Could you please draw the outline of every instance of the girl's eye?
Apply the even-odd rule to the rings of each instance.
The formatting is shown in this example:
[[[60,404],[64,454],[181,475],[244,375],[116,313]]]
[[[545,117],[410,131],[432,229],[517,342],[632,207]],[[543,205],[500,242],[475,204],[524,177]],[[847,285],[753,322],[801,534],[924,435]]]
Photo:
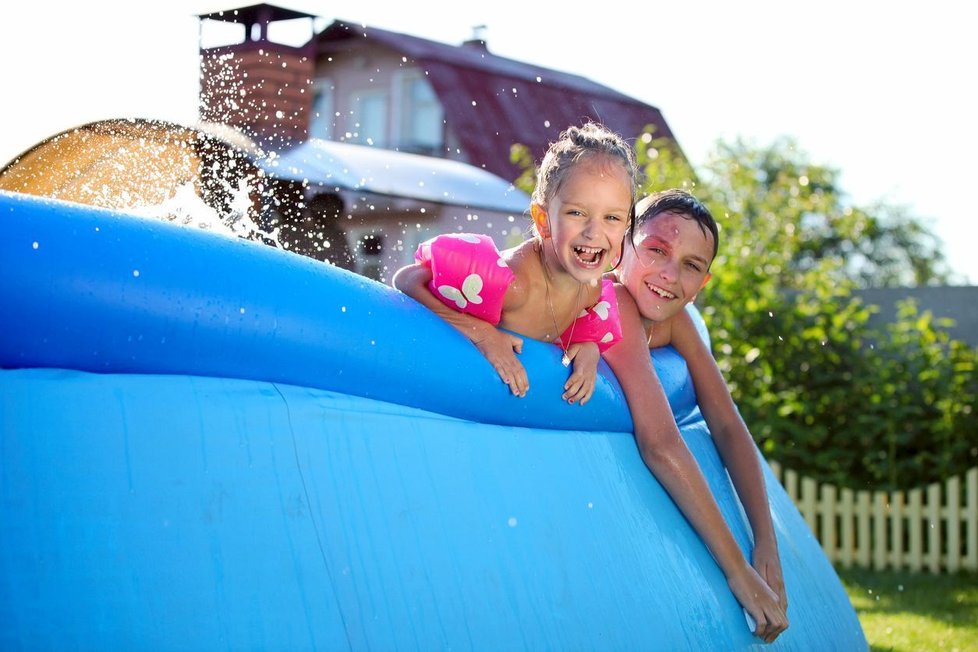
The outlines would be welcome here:
[[[609,215],[605,217],[610,220],[615,221],[621,221],[622,219],[620,216],[612,214]]]

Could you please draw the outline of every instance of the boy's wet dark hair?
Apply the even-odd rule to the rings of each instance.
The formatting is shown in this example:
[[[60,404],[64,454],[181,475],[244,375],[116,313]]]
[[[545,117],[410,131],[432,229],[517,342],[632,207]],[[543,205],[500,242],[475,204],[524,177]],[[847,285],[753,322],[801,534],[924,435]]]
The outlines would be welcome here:
[[[697,222],[704,234],[711,233],[713,238],[713,258],[717,256],[719,241],[719,228],[715,219],[707,208],[691,194],[681,189],[669,189],[648,195],[639,201],[635,206],[635,217],[632,223],[633,233],[639,229],[643,224],[663,213],[669,212],[682,215]]]

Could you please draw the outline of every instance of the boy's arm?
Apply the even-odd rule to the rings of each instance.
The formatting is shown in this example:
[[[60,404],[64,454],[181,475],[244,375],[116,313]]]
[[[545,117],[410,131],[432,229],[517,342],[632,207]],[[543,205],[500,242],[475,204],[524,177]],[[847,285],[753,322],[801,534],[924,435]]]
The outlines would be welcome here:
[[[702,539],[723,571],[736,598],[756,622],[755,634],[771,643],[787,626],[786,617],[776,595],[747,562],[726,523],[699,467],[680,435],[670,407],[652,365],[640,317],[634,302],[627,290],[619,286],[617,291],[623,339],[603,355],[614,372],[624,392],[634,423],[635,435],[642,458]]]
[[[416,263],[397,270],[391,282],[395,288],[411,297],[429,309],[458,330],[470,340],[489,361],[514,395],[524,396],[529,388],[528,378],[524,368],[514,354],[521,352],[523,340],[516,336],[500,330],[490,323],[471,315],[453,310],[436,298],[428,288],[432,275],[431,270],[426,266]]]
[[[723,462],[727,468],[736,491],[745,509],[754,537],[753,561],[756,569],[778,595],[783,607],[788,608],[777,544],[762,469],[755,444],[731,397],[728,387],[709,348],[700,336],[689,314],[685,310],[674,316],[671,330],[672,344],[686,361],[694,386],[698,402]]]

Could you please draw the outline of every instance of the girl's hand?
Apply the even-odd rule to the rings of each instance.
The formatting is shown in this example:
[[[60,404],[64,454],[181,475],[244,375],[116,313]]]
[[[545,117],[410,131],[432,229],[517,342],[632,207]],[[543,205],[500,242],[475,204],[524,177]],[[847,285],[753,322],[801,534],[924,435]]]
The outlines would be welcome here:
[[[753,633],[767,643],[773,642],[788,626],[788,621],[783,607],[778,597],[752,567],[745,565],[745,570],[736,577],[728,577],[728,583],[737,600],[753,619],[756,624]]]
[[[595,342],[585,342],[570,345],[566,351],[566,355],[572,362],[572,372],[564,387],[562,398],[572,404],[576,401],[581,405],[585,404],[593,394],[596,383],[597,368],[600,357],[600,350]]]
[[[755,545],[752,556],[753,567],[770,588],[778,597],[782,608],[786,613],[788,605],[780,560],[776,544],[769,544],[761,542]]]
[[[508,385],[513,396],[524,397],[529,388],[528,378],[525,369],[515,355],[522,352],[523,339],[490,326],[486,330],[485,336],[477,341],[473,340],[474,344],[496,370],[503,382]]]

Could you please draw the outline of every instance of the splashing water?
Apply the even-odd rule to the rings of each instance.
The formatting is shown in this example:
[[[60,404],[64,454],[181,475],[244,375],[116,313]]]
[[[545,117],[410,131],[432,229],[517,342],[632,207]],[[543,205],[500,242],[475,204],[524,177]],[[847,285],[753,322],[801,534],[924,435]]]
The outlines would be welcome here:
[[[190,226],[234,237],[260,240],[275,247],[282,248],[282,244],[279,239],[280,230],[278,226],[267,228],[261,225],[252,217],[253,207],[252,199],[254,191],[245,180],[240,180],[230,193],[229,206],[228,210],[221,213],[202,199],[191,182],[179,185],[170,198],[160,203],[137,205],[131,208],[131,212],[139,216],[173,222],[185,226]]]
[[[0,169],[0,189],[130,212],[143,217],[164,220],[231,236],[257,240],[282,248],[278,229],[268,217],[267,180],[254,161],[264,153],[242,142],[226,129],[189,127],[155,120],[114,119],[100,121],[65,131],[42,141]]]

